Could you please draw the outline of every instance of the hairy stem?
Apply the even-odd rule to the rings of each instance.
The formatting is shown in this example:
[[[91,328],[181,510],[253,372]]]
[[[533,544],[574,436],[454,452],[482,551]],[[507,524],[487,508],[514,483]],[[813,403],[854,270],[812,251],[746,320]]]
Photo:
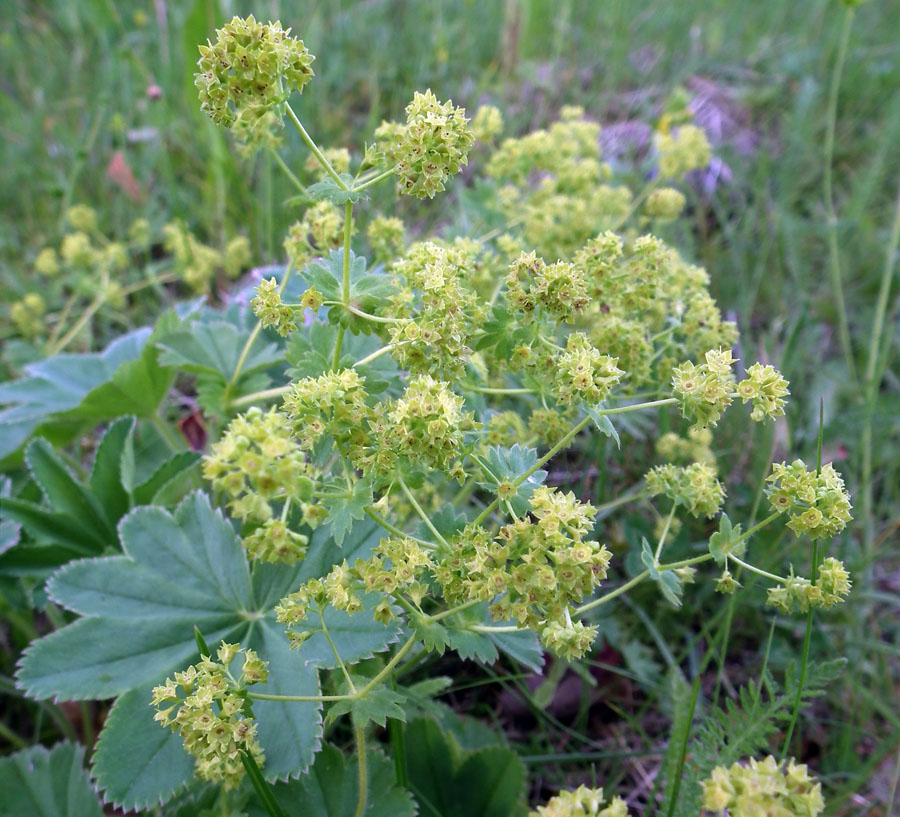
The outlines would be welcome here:
[[[426,526],[440,543],[446,547],[449,547],[448,543],[433,524],[428,516],[421,507],[401,476],[398,479],[400,486],[413,508],[423,521]]]
[[[348,191],[349,187],[337,173],[327,158],[308,133],[295,113],[289,104],[285,102],[285,108],[288,116],[313,154],[323,167],[328,174],[335,182],[341,190]]]
[[[354,729],[357,754],[358,770],[359,791],[357,803],[354,813],[354,817],[363,817],[365,812],[368,798],[368,779],[366,749],[365,731],[363,727],[359,726]]]

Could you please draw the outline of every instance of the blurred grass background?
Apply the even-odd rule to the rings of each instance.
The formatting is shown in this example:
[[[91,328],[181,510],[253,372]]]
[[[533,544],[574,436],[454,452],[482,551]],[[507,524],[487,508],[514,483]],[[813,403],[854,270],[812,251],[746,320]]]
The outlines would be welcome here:
[[[825,404],[825,458],[835,459],[859,498],[866,405],[848,377],[836,337],[836,314],[827,271],[827,220],[822,188],[828,86],[845,10],[837,0],[731,2],[716,0],[601,2],[597,0],[334,0],[134,2],[107,0],[4,0],[0,35],[0,257],[5,281],[27,282],[33,253],[56,236],[65,207],[81,201],[97,207],[106,231],[121,234],[138,214],[157,222],[181,217],[204,239],[219,246],[236,233],[250,235],[259,263],[278,258],[282,236],[297,212],[282,204],[293,192],[269,157],[241,160],[223,132],[201,115],[192,82],[197,44],[234,13],[282,20],[315,53],[317,78],[294,107],[321,144],[359,148],[382,118],[397,117],[414,90],[426,87],[471,109],[486,101],[502,107],[509,136],[547,123],[563,104],[581,104],[616,139],[658,119],[664,100],[678,87],[685,88],[721,162],[692,202],[693,230],[682,237],[685,251],[710,271],[713,293],[742,328],[742,358],[770,360],[784,369],[795,397],[781,438],[734,439],[726,457],[752,451],[750,471],[761,474],[772,450],[813,458],[820,400]],[[841,699],[818,765],[842,794],[840,812],[866,814],[880,766],[896,752],[900,723],[896,667],[900,651],[900,587],[897,539],[900,510],[900,383],[898,376],[897,282],[890,291],[885,377],[873,408],[874,443],[868,533],[846,539],[840,548],[858,577],[853,603],[816,632],[822,653],[848,655],[852,663],[836,694]],[[857,10],[839,97],[834,160],[835,196],[843,280],[857,368],[863,368],[900,178],[900,2],[872,0]],[[118,150],[135,177],[140,194],[132,199],[106,173]],[[740,623],[740,643],[757,644],[766,637],[761,616]],[[307,156],[295,134],[286,132],[283,156],[293,165]]]

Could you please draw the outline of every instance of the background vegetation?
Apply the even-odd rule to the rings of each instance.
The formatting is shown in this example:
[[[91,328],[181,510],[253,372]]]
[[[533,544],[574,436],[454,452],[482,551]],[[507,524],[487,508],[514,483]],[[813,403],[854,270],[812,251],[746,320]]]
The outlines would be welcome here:
[[[121,4],[106,0],[7,0],[0,35],[0,209],[0,298],[9,304],[31,290],[35,252],[59,237],[62,215],[70,204],[90,203],[108,235],[122,235],[138,215],[157,226],[178,217],[214,248],[245,233],[258,265],[279,261],[285,228],[299,215],[288,183],[265,154],[246,162],[199,110],[191,78],[197,44],[231,13],[282,19],[316,55],[317,89],[298,103],[321,143],[339,147],[398,113],[415,89],[427,87],[469,108],[489,101],[505,111],[508,136],[547,123],[563,104],[581,104],[604,128],[604,147],[624,161],[646,148],[647,132],[676,88],[689,95],[696,120],[709,133],[717,160],[693,188],[690,225],[674,238],[687,255],[710,270],[714,297],[742,328],[743,358],[769,360],[784,371],[794,395],[786,422],[752,441],[722,433],[719,461],[756,487],[771,457],[814,456],[820,404],[824,407],[824,450],[848,478],[857,521],[838,551],[856,578],[849,604],[815,625],[813,650],[821,658],[847,656],[849,665],[805,723],[797,751],[826,780],[832,814],[885,814],[898,769],[900,629],[900,383],[896,260],[900,171],[900,4],[884,0],[864,4],[855,12],[837,104],[833,159],[834,229],[849,325],[849,357],[842,352],[829,246],[829,205],[825,185],[830,79],[845,27],[845,7],[832,0],[730,2],[597,2],[589,0],[282,2],[146,2]],[[658,605],[626,611],[628,632],[636,633],[647,677],[636,679],[613,644],[598,654],[589,678],[561,669],[541,685],[529,678],[464,689],[466,666],[442,668],[457,680],[448,702],[469,714],[500,718],[540,787],[577,779],[592,765],[599,780],[649,788],[660,759],[660,725],[649,719],[664,664],[715,649],[709,696],[727,695],[756,672],[769,618],[738,599],[723,613],[729,626],[705,616],[702,592],[683,615],[672,617]],[[776,627],[770,666],[783,667],[799,648],[801,622],[785,618]],[[22,642],[15,626],[0,629],[2,684],[7,685]],[[594,452],[582,449],[551,476],[558,484],[588,474]],[[887,319],[871,356],[873,317],[887,278]],[[29,353],[9,344],[2,362],[6,378],[16,376]],[[399,212],[410,225],[424,227],[428,210],[403,204]],[[303,164],[305,148],[290,134],[284,155],[293,166]],[[473,216],[460,195],[456,229]],[[584,477],[581,488],[602,498],[603,486]],[[750,511],[758,498],[751,489],[741,500]],[[34,739],[53,735],[38,724]]]

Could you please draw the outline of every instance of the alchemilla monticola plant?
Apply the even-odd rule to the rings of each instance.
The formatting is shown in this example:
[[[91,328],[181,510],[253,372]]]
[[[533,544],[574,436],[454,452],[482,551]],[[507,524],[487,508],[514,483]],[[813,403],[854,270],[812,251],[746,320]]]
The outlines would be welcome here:
[[[784,615],[835,606],[850,593],[850,576],[836,557],[814,558],[811,575],[770,573],[753,564],[754,536],[765,527],[782,526],[821,555],[850,519],[851,504],[840,475],[829,464],[775,463],[766,482],[762,520],[739,523],[725,513],[729,493],[712,451],[713,433],[725,413],[742,413],[740,423],[769,423],[784,413],[789,384],[773,366],[735,360],[737,327],[723,317],[709,292],[709,275],[653,233],[656,226],[677,219],[687,200],[676,186],[685,174],[708,163],[711,151],[703,131],[686,121],[658,130],[652,181],[638,194],[617,180],[599,153],[597,125],[569,106],[549,128],[501,141],[502,117],[497,108],[482,107],[472,115],[429,90],[414,95],[400,120],[382,124],[358,153],[318,146],[289,102],[313,80],[313,57],[288,28],[235,17],[202,48],[196,82],[203,111],[232,132],[245,151],[277,151],[289,121],[311,151],[306,169],[318,179],[306,187],[285,167],[309,204],[283,241],[288,262],[282,274],[261,281],[251,303],[258,323],[237,368],[260,331],[285,337],[286,380],[254,393],[234,394],[238,371],[223,392],[200,388],[200,397],[226,421],[203,462],[203,474],[243,545],[228,557],[249,564],[249,578],[266,601],[258,614],[240,601],[236,618],[199,616],[201,660],[174,666],[142,700],[162,727],[177,731],[200,779],[233,788],[248,774],[254,785],[298,774],[320,746],[320,711],[330,728],[346,715],[355,734],[359,769],[352,809],[361,817],[376,799],[368,725],[402,718],[411,700],[395,677],[425,653],[449,650],[490,661],[501,651],[544,650],[572,662],[588,655],[598,635],[597,612],[642,584],[656,584],[663,603],[677,607],[690,586],[709,582],[722,594],[734,593],[740,578],[757,573],[767,587],[764,602]],[[824,807],[820,787],[801,765],[769,757],[716,767],[695,794],[710,813],[815,817]],[[635,485],[600,509],[548,478],[547,464],[590,434],[604,435],[610,447],[628,448],[632,417],[667,419],[656,449],[660,458]],[[477,157],[485,169],[490,209],[502,227],[482,236],[420,236],[411,241],[400,218],[367,211],[367,194],[377,184],[393,185],[398,196],[432,200]],[[656,535],[642,541],[637,570],[624,582],[622,560],[604,540],[607,514],[628,502],[641,503],[654,514]],[[623,799],[584,787],[560,793],[532,815],[626,815]],[[707,530],[708,549],[687,558],[668,558],[666,549],[682,524]],[[274,706],[289,730],[291,711],[311,713],[310,734],[272,740]],[[303,658],[304,679],[285,671],[285,653]],[[313,748],[290,766],[284,755],[303,740]],[[191,532],[184,505],[166,526]],[[207,520],[217,519],[207,501],[190,499]],[[139,533],[126,518],[122,537]],[[207,523],[227,538],[221,519]],[[259,794],[271,814],[280,806]]]

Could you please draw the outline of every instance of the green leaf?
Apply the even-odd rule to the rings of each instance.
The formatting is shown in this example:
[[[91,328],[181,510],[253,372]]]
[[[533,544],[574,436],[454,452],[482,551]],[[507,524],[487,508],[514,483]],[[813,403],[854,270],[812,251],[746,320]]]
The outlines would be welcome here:
[[[382,272],[368,273],[366,259],[351,252],[349,269],[350,287],[350,303],[360,310],[370,314],[374,313],[397,291],[389,276]],[[328,301],[343,301],[343,270],[344,260],[342,250],[333,250],[329,255],[316,259],[304,269],[302,276],[309,285],[314,286]],[[328,317],[330,323],[343,325],[355,335],[373,333],[373,324],[368,319],[357,316],[338,305],[329,308]]]
[[[155,341],[161,329],[169,323],[164,315],[158,327],[147,340],[137,359],[125,362],[116,369],[108,380],[90,391],[77,408],[70,412],[71,416],[89,419],[97,417],[117,417],[131,414],[144,418],[154,416],[170,388],[176,371],[161,364]]]
[[[329,175],[323,180],[307,187],[307,192],[314,200],[326,200],[336,205],[342,205],[349,201],[354,203],[367,197],[366,192],[343,188]],[[347,188],[351,188],[353,184],[353,177],[347,172],[339,175]]]
[[[165,730],[153,722],[147,688],[198,659],[193,627],[198,626],[211,646],[223,639],[254,649],[269,662],[270,677],[264,692],[310,696],[319,693],[318,670],[301,649],[292,651],[282,627],[275,622],[274,605],[299,585],[303,564],[291,567],[264,564],[256,566],[252,579],[243,548],[231,525],[210,504],[204,493],[190,494],[172,515],[158,507],[136,508],[120,524],[124,555],[74,562],[55,573],[48,586],[48,594],[61,605],[83,617],[34,643],[25,651],[17,676],[18,685],[34,698],[87,699],[129,695],[137,689],[147,702],[145,709],[126,697],[122,706],[134,706],[135,717],[129,716],[129,729],[102,735],[106,751],[98,756],[113,759],[125,754],[151,757]],[[256,701],[254,705],[261,743],[268,757],[263,773],[269,781],[297,774],[310,763],[321,736],[320,704],[313,702]],[[158,772],[146,781],[133,779],[137,767],[119,763],[95,768],[112,802],[143,808],[177,790],[184,780]],[[382,628],[382,645],[369,634],[364,643],[367,655],[384,648],[397,635],[394,628]],[[339,651],[352,656],[360,640],[337,632],[333,638]]]
[[[160,493],[195,465],[200,460],[200,456],[197,452],[183,451],[174,454],[166,461],[146,480],[134,488],[134,501],[135,505],[155,504],[159,502]]]
[[[401,705],[405,700],[405,695],[382,684],[378,684],[363,697],[335,702],[328,711],[327,720],[331,721],[344,714],[350,714],[352,722],[356,727],[365,727],[369,722],[385,727],[387,717],[405,721],[405,713]],[[363,676],[351,676],[356,689],[366,686],[370,679]],[[349,687],[344,687],[344,693],[349,693]]]
[[[152,721],[152,711],[149,704],[153,682],[121,695],[116,701],[106,718],[93,760],[93,772],[98,786],[108,800],[127,810],[145,808],[168,800],[180,789],[188,785],[194,779],[194,760],[184,749],[180,736]]]
[[[96,554],[103,549],[105,543],[96,539],[94,533],[66,514],[48,510],[37,504],[15,498],[4,498],[0,506],[0,515],[5,520],[21,525],[33,537],[41,542],[45,542],[61,546],[69,551],[65,561],[74,556],[82,556]]]
[[[728,555],[733,554],[739,558],[743,556],[746,550],[746,541],[741,540],[741,524],[733,527],[728,515],[723,513],[720,518],[719,530],[711,535],[709,543],[709,551],[717,563],[724,564]]]
[[[103,817],[103,811],[84,766],[84,747],[61,742],[50,751],[42,746],[34,746],[0,760],[0,791],[2,795],[0,814],[9,817]]]
[[[642,536],[641,560],[649,572],[651,577],[657,584],[664,597],[676,607],[680,607],[683,590],[682,581],[673,570],[660,571],[654,557],[654,552],[646,538]]]
[[[133,417],[123,417],[111,424],[101,440],[96,453],[89,483],[91,491],[98,499],[108,524],[113,528],[117,525],[118,521],[130,509],[133,490],[134,466],[134,455],[133,436],[135,421]]]
[[[607,436],[611,437],[616,441],[617,448],[621,448],[620,439],[618,433],[608,415],[603,415],[599,413],[605,406],[601,403],[596,407],[587,407],[586,411],[600,431]]]
[[[366,477],[359,480],[353,485],[350,496],[340,496],[321,500],[321,504],[328,508],[328,514],[323,524],[329,525],[333,539],[340,546],[346,535],[352,528],[355,520],[362,520],[365,516],[365,507],[373,503],[373,491],[371,478]]]
[[[33,441],[26,450],[26,461],[33,477],[40,487],[46,499],[55,511],[78,521],[89,533],[100,547],[115,542],[114,528],[107,522],[99,502],[89,490],[77,482],[67,467],[46,440],[40,438]]]
[[[419,817],[510,817],[521,803],[524,783],[524,768],[520,759],[511,749],[500,746],[491,747],[468,753],[464,752],[452,736],[443,734],[436,722],[429,720],[418,720],[409,724],[406,729],[407,745],[416,747],[416,751],[407,754],[408,779],[419,806]]]
[[[532,448],[525,448],[517,443],[509,448],[491,447],[485,458],[479,458],[479,463],[487,481],[479,484],[496,494],[498,485],[505,482],[510,483],[534,466],[538,461],[537,451]],[[509,500],[517,516],[526,513],[529,508],[528,501],[536,488],[545,481],[548,473],[540,468],[517,486],[516,493]]]
[[[163,350],[160,359],[163,363],[193,374],[214,374],[228,381],[234,372],[245,344],[252,330],[243,330],[224,320],[213,320],[207,322],[195,321],[187,327],[162,335],[158,341],[158,346]],[[268,343],[260,336],[252,346],[242,369],[242,376],[273,366],[283,360],[283,355],[275,344]]]
[[[358,802],[359,780],[356,763],[331,744],[325,744],[308,773],[294,781],[276,784],[272,790],[276,800],[289,817],[353,817]],[[364,817],[414,817],[416,812],[415,804],[407,791],[396,786],[393,765],[381,752],[370,748],[366,754],[368,793]],[[259,803],[251,803],[248,817],[267,817],[267,813]]]
[[[93,414],[76,411],[89,394],[111,380],[120,367],[139,358],[153,331],[148,326],[117,338],[101,353],[79,354],[60,354],[26,366],[25,371],[28,376],[17,381],[0,384],[0,405],[8,406],[0,414],[0,458],[5,457],[18,449],[39,427],[58,430],[69,439],[87,422],[99,422],[128,413],[94,401],[91,407]]]
[[[441,656],[445,651],[446,647],[450,645],[450,634],[447,627],[442,623],[424,620],[418,615],[409,620],[417,639],[427,651],[437,652]]]

